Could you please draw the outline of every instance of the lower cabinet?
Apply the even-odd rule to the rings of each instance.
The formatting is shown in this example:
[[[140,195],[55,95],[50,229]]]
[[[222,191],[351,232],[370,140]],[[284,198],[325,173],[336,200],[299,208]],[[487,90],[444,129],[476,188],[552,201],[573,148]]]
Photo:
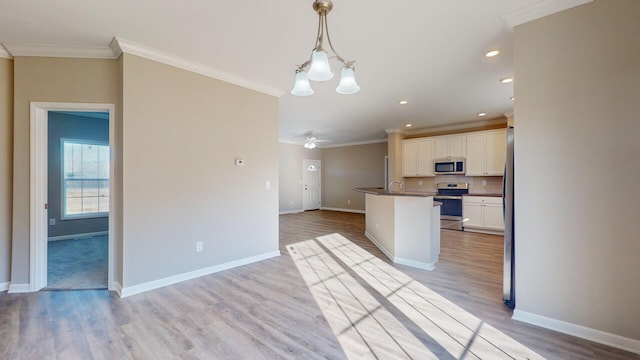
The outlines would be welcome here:
[[[463,223],[464,230],[494,233],[504,231],[503,208],[501,197],[467,196],[463,196],[463,219],[466,219]]]

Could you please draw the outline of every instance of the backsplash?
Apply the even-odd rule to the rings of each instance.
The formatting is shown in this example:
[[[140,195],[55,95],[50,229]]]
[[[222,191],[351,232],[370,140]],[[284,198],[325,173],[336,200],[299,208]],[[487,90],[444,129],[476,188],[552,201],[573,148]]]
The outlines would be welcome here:
[[[406,191],[427,192],[437,192],[436,184],[440,182],[469,182],[469,192],[472,194],[502,194],[502,176],[473,177],[469,177],[461,175],[438,175],[434,177],[424,177],[420,178],[408,177],[403,179]],[[483,181],[485,181],[486,185],[483,185]]]

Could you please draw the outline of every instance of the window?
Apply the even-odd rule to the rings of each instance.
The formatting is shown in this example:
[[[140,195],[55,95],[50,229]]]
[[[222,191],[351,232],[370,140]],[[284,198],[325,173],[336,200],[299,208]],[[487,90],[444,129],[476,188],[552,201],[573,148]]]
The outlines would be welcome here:
[[[104,143],[79,140],[62,139],[62,165],[63,169],[62,190],[63,218],[94,217],[108,215],[109,209],[109,145]]]

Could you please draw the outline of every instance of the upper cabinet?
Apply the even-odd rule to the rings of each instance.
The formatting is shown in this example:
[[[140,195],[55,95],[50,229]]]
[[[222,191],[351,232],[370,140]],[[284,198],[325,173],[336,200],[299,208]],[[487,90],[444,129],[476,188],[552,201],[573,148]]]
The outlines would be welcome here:
[[[466,176],[502,176],[504,172],[504,167],[506,156],[506,129],[468,133],[466,137]]]
[[[402,144],[403,150],[403,177],[430,176],[434,176],[433,167],[434,155],[433,157],[434,141],[430,138],[420,138],[416,139],[403,140]]]
[[[443,136],[433,137],[434,143],[434,154],[433,158],[436,160],[441,159],[460,158],[464,158],[466,155],[466,135],[449,135],[447,136]]]
[[[403,153],[402,152],[403,177],[424,177],[435,176],[433,165],[434,160],[457,158],[466,158],[465,176],[502,176],[504,172],[504,167],[506,156],[506,129],[500,129],[442,136],[407,139],[402,141]]]

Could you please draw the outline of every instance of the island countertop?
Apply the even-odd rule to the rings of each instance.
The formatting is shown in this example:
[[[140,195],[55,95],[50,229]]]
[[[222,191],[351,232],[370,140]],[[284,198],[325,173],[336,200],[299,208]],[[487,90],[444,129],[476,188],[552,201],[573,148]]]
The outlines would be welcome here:
[[[391,192],[380,187],[365,187],[361,188],[355,188],[352,190],[359,192],[376,195],[387,196],[404,196],[425,197],[433,196],[436,194],[433,192],[422,192],[400,191],[393,191]]]

